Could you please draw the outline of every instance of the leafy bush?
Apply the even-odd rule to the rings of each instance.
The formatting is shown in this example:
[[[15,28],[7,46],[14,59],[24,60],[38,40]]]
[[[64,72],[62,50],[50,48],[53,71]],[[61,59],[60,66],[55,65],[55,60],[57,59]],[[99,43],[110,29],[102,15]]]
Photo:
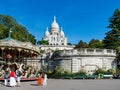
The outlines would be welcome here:
[[[105,70],[99,68],[99,69],[95,71],[96,72],[92,74],[97,75],[101,73],[103,74],[107,71],[103,71]]]
[[[84,70],[80,70],[78,73],[78,75],[79,75],[83,76],[87,74]]]
[[[64,73],[66,75],[70,75],[72,73],[68,70],[65,70]]]

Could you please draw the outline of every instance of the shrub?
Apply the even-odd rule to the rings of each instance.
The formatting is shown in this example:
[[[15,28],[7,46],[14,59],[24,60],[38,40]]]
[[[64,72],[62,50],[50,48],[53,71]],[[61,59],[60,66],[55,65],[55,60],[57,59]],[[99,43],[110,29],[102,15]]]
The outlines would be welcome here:
[[[99,68],[99,69],[94,72],[96,73],[92,73],[96,75],[97,75],[101,73],[103,74],[107,71],[103,71],[105,70]]]
[[[66,75],[70,75],[72,73],[68,70],[65,70],[64,73]]]

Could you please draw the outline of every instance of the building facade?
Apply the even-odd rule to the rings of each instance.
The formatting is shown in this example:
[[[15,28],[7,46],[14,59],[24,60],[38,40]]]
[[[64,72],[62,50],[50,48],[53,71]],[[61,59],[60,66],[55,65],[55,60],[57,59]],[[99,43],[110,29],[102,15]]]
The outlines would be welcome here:
[[[67,38],[66,38],[62,29],[61,27],[61,30],[57,22],[56,23],[56,18],[54,15],[54,20],[51,25],[50,28],[50,32],[47,27],[44,37],[44,41],[45,40],[49,42],[49,45],[67,45]]]
[[[72,72],[72,73],[79,72],[81,70],[83,70],[87,72],[85,73],[91,74],[95,72],[95,70],[96,70],[100,68],[106,70],[113,68],[116,68],[117,64],[116,57],[116,52],[115,50],[105,49],[90,49],[86,48],[85,50],[85,48],[83,49],[78,50],[80,51],[76,50],[60,51],[54,53],[50,62],[49,61],[49,66],[51,67],[48,67],[52,70],[57,66],[59,66],[63,71],[68,70]]]
[[[48,28],[48,26],[44,35],[44,36],[43,40],[48,41],[49,45],[40,45],[40,49],[43,50],[47,51],[52,50],[66,50],[73,49],[74,46],[67,45],[67,38],[66,38],[62,28],[61,29],[56,21],[56,17],[54,15],[54,19],[50,27],[50,31]]]

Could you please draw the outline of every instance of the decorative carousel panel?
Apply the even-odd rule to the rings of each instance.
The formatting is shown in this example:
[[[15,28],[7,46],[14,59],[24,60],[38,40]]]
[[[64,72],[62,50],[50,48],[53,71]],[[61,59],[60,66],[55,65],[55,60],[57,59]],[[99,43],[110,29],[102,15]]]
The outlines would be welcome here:
[[[40,52],[38,51],[40,51],[38,47],[29,42],[22,42],[15,40],[11,38],[7,38],[0,40],[0,47],[3,46],[1,47],[6,47],[6,46],[10,48],[12,47],[13,48],[26,49],[27,50],[34,51],[38,53]]]

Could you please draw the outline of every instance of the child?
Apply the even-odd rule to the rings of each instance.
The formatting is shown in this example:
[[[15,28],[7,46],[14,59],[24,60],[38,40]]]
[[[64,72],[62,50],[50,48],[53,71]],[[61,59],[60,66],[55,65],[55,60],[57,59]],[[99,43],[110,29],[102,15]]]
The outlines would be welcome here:
[[[10,73],[10,85],[11,87],[15,87],[16,86],[15,73],[13,69]]]
[[[38,75],[38,85],[42,85],[42,79],[41,75]]]
[[[44,75],[43,86],[47,85],[47,74]]]
[[[22,73],[19,69],[19,67],[16,72],[17,76],[17,82],[20,87],[20,82]]]
[[[8,71],[5,71],[4,78],[4,85],[7,86],[8,84],[8,80],[9,76]]]

